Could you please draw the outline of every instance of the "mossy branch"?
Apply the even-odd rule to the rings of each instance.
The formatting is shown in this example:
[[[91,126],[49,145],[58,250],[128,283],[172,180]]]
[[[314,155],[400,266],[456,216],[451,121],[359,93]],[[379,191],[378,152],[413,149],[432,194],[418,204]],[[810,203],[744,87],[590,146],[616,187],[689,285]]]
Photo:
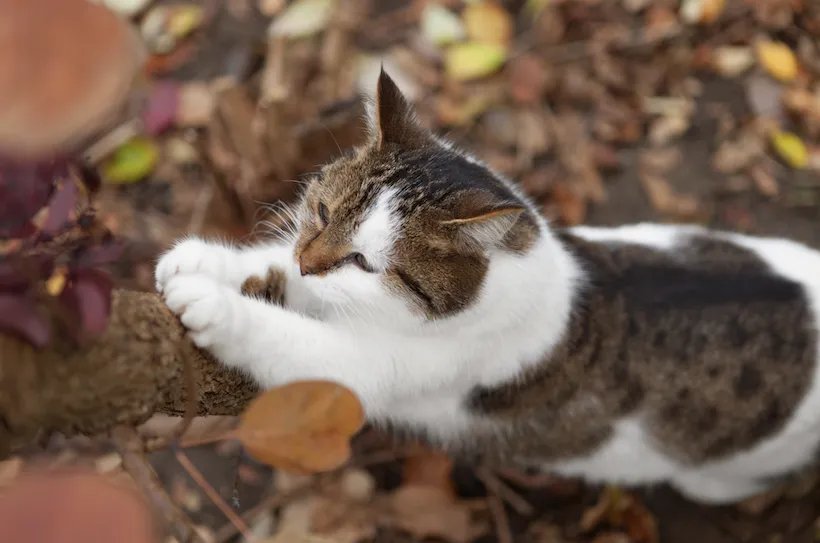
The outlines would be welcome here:
[[[0,334],[0,459],[52,432],[94,435],[105,433],[120,425],[139,425],[156,413],[181,415],[185,412],[186,392],[183,363],[188,362],[195,368],[199,415],[239,415],[257,393],[257,387],[246,378],[222,366],[192,344],[176,316],[171,313],[157,295],[123,290],[114,290],[110,322],[104,334],[78,348],[59,338],[46,349],[38,350],[12,336]]]

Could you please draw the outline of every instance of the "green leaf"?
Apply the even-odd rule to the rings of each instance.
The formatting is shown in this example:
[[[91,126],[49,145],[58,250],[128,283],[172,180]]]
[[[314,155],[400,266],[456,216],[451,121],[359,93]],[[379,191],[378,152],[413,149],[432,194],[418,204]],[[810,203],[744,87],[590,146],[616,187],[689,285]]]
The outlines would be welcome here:
[[[142,180],[152,172],[156,165],[159,157],[159,149],[156,143],[150,139],[143,137],[135,137],[117,149],[111,157],[103,163],[101,168],[104,181],[110,184],[129,184]]]

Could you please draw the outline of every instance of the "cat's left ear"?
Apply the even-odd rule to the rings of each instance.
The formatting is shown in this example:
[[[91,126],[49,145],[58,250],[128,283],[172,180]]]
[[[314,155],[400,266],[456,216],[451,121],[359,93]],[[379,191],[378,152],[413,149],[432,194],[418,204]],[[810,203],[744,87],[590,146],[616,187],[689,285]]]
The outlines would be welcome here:
[[[483,250],[498,247],[510,232],[518,223],[521,216],[527,209],[520,203],[498,200],[487,194],[466,194],[460,198],[456,210],[457,218],[442,221],[443,225],[456,228],[457,240],[468,250]]]
[[[412,106],[389,75],[381,68],[377,84],[375,104],[373,103],[369,114],[371,135],[377,139],[378,147],[382,149],[385,145],[392,144],[411,146],[421,144],[425,139],[425,132],[417,120]]]

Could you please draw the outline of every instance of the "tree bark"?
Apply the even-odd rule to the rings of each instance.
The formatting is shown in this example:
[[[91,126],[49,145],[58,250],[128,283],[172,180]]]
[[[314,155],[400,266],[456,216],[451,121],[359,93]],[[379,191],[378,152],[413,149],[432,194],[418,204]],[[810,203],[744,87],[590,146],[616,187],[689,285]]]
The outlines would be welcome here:
[[[156,294],[114,290],[111,317],[105,333],[78,347],[59,337],[46,349],[37,350],[15,337],[0,334],[0,459],[52,432],[93,435],[109,432],[117,425],[139,425],[156,413],[179,415],[184,413],[187,392],[184,377],[184,363],[191,363],[196,372],[198,415],[239,415],[259,390],[250,380],[220,365],[190,341],[177,317],[170,312]]]

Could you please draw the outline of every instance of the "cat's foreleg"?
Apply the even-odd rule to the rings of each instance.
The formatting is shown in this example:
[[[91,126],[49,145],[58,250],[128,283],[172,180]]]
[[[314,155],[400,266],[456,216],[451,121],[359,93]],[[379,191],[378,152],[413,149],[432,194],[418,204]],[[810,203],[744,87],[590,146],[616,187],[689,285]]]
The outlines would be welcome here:
[[[264,244],[248,247],[234,247],[221,243],[206,240],[196,237],[190,237],[179,241],[170,249],[160,257],[155,270],[156,289],[160,292],[164,292],[169,282],[178,275],[199,274],[209,277],[218,283],[226,285],[238,292],[246,278],[256,275],[263,279],[271,267],[287,271],[295,266],[293,258],[293,248],[284,244]]]
[[[166,285],[164,295],[168,307],[180,316],[196,345],[211,352],[221,362],[249,374],[264,387],[268,388],[303,379],[321,379],[335,381],[353,390],[358,396],[369,414],[379,413],[390,403],[447,383],[456,378],[460,365],[447,362],[455,355],[452,346],[399,337],[364,337],[356,335],[351,331],[254,298],[243,296],[234,289],[203,274],[176,275]],[[419,364],[425,365],[425,371],[419,371]]]

